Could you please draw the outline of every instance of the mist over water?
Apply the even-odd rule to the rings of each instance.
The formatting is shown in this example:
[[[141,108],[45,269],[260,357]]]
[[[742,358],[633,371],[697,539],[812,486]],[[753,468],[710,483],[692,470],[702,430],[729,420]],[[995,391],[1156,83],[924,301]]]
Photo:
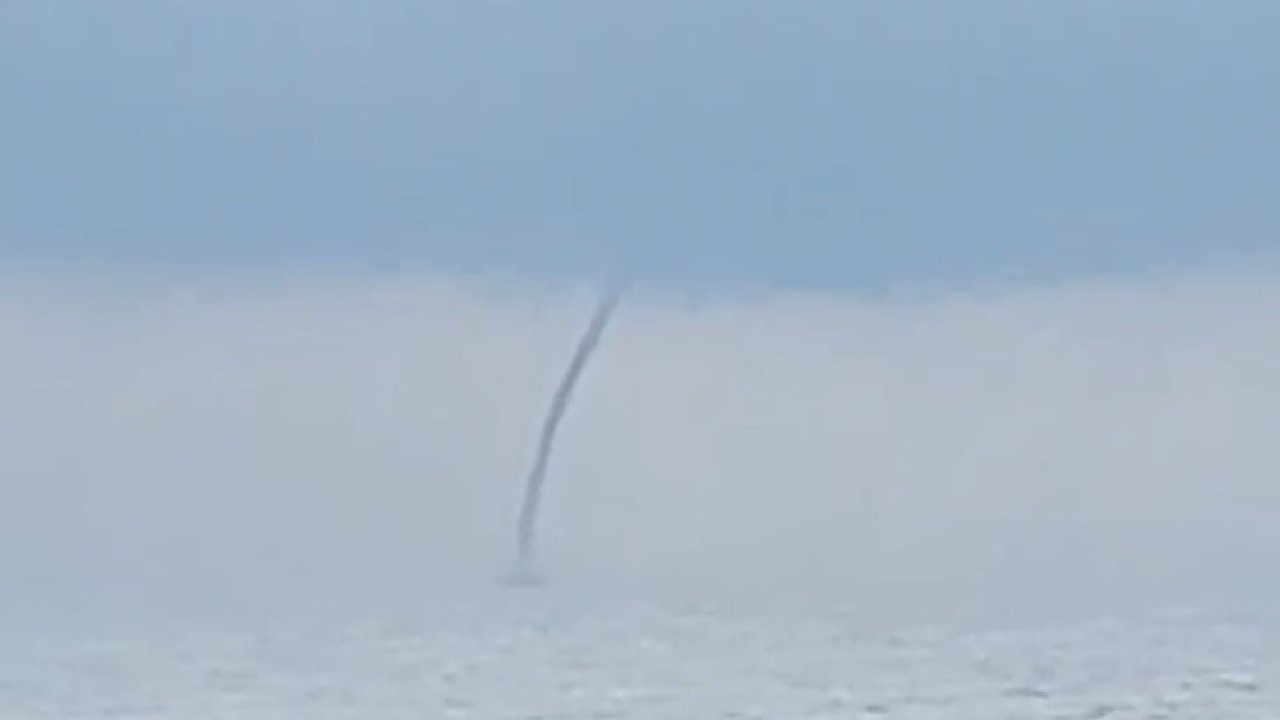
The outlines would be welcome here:
[[[617,317],[562,426],[542,520],[542,563],[555,593],[818,598],[862,613],[1092,613],[1175,604],[1266,608],[1280,596],[1270,564],[1280,546],[1276,524],[1280,379],[1273,368],[1280,327],[1280,285],[1271,276],[1207,275],[881,299],[778,292],[691,300],[677,292],[637,288]],[[507,565],[525,468],[546,400],[595,300],[593,286],[432,276],[313,276],[98,279],[13,274],[0,291],[0,427],[6,440],[0,475],[0,557],[12,607],[255,605],[350,598],[392,603],[493,591]]]

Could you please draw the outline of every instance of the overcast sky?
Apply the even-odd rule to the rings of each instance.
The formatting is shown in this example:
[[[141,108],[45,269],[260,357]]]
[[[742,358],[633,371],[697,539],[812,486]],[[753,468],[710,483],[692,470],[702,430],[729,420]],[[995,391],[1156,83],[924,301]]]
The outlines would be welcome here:
[[[865,608],[931,604],[934,609],[1092,607],[1212,597],[1274,608],[1277,492],[1277,285],[1271,263],[1280,233],[1280,4],[1274,0],[1101,2],[770,0],[517,1],[0,0],[0,430],[0,566],[21,592],[98,601],[105,586],[140,593],[240,594],[255,603],[286,587],[381,590],[492,583],[508,564],[513,518],[539,418],[604,272],[639,277],[566,419],[548,490],[547,551],[559,583],[593,586],[836,589]]]
[[[0,4],[0,156],[0,255],[25,261],[174,263],[193,266],[310,265],[512,271],[577,276],[618,269],[660,282],[872,289],[889,285],[1015,282],[1255,260],[1274,251],[1280,225],[1280,147],[1273,128],[1280,113],[1280,6],[1271,0],[1157,0],[1042,2],[651,0],[517,2],[513,0],[227,0],[223,2],[12,0]]]

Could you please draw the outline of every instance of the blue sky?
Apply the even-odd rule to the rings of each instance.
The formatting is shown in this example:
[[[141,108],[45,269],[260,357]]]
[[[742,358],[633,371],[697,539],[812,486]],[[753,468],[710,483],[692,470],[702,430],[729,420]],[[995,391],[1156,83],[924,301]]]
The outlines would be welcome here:
[[[658,282],[864,289],[899,284],[1025,282],[1252,260],[1273,253],[1280,224],[1280,45],[1280,6],[1272,0],[1157,0],[1042,2],[651,0],[517,2],[513,0],[197,2],[17,0],[0,4],[0,97],[5,98],[0,173],[0,255],[11,262],[178,264],[211,267],[324,265],[589,276],[615,268]]]

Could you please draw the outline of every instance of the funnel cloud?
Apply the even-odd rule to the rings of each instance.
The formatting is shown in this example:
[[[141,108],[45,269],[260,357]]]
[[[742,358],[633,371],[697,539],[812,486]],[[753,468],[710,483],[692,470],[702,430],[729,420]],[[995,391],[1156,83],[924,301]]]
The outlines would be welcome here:
[[[621,294],[621,287],[609,287],[604,293],[555,392],[541,430],[535,459],[528,476],[517,528],[517,554],[514,578],[517,582],[528,582],[536,580],[538,574],[535,548],[536,532],[548,465],[553,447],[556,431],[572,397],[573,391],[611,316],[619,301]]]

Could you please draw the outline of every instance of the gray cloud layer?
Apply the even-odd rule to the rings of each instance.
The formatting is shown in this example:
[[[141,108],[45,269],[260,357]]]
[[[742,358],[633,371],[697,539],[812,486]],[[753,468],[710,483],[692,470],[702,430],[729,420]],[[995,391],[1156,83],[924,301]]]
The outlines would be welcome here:
[[[868,287],[911,277],[951,280],[1058,277],[1252,254],[1274,246],[1280,144],[1274,141],[1280,56],[1273,38],[1280,8],[1273,0],[1028,3],[1000,0],[981,3],[713,0],[406,2],[402,0],[196,3],[45,0],[0,5],[0,90],[7,99],[0,143],[0,248],[6,255],[151,258],[198,263],[288,258],[576,273],[620,265],[652,278]]]

